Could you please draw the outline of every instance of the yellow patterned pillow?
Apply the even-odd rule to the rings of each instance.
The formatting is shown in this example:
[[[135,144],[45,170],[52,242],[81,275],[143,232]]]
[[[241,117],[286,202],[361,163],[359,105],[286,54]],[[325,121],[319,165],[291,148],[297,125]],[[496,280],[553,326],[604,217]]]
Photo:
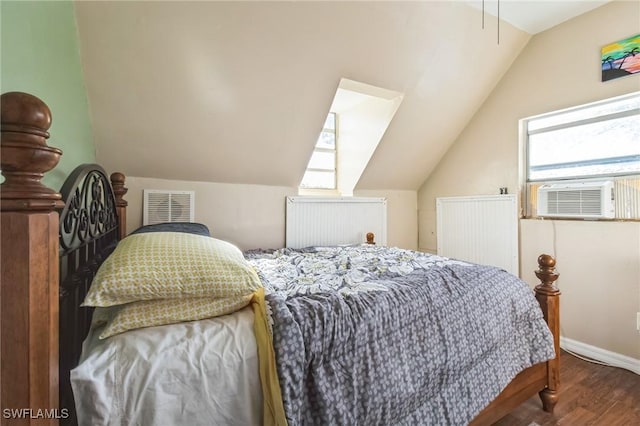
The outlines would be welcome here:
[[[99,315],[107,309],[112,311],[102,317],[106,326],[98,338],[103,339],[126,331],[135,329],[205,319],[232,313],[243,308],[249,304],[252,298],[251,293],[250,295],[225,298],[188,298],[176,300],[155,300],[135,302],[112,308],[97,308],[93,316]],[[100,325],[99,321],[94,321],[94,326]]]
[[[113,252],[100,267],[82,306],[96,306],[103,307],[123,304],[142,300],[191,298],[196,297],[223,298],[249,295],[262,286],[254,268],[248,263],[239,249],[230,243],[209,237],[184,233],[170,232],[133,234],[121,241]]]

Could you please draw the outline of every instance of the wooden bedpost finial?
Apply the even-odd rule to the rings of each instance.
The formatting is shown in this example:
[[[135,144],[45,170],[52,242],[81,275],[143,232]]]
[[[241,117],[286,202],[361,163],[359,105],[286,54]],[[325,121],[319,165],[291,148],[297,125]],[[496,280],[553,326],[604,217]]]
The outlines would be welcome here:
[[[541,282],[536,288],[536,292],[541,292],[547,294],[551,294],[560,293],[555,283],[559,276],[555,269],[556,261],[551,255],[541,254],[538,258],[539,269],[535,273]]]
[[[367,244],[375,244],[374,237],[375,239],[374,233],[370,232],[366,234],[366,240]]]
[[[5,180],[0,186],[1,210],[6,211],[35,210],[51,210],[63,207],[60,193],[45,186],[40,182],[45,173],[53,169],[58,163],[62,154],[62,150],[47,146],[46,140],[49,136],[48,130],[51,124],[51,113],[47,105],[40,99],[29,94],[18,92],[9,92],[1,95],[0,99],[1,109],[1,128],[2,138],[0,144],[0,167]]]
[[[125,175],[119,172],[115,172],[111,174],[110,178],[113,190],[115,195],[116,201],[116,205],[119,207],[126,207],[129,203],[123,199],[124,195],[128,192],[128,188],[125,187]]]
[[[541,283],[535,287],[535,294],[540,306],[545,320],[553,336],[555,354],[555,358],[547,361],[547,383],[545,389],[539,392],[540,397],[545,411],[553,413],[554,408],[558,400],[558,392],[560,384],[560,343],[559,345],[560,327],[559,317],[560,311],[560,292],[555,283],[559,276],[555,269],[556,261],[552,256],[543,254],[538,257],[539,270],[535,271],[536,276],[540,279]]]
[[[127,201],[123,199],[124,195],[128,192],[128,188],[125,187],[125,174],[118,172],[113,172],[110,177],[111,183],[115,197],[115,201],[119,224],[119,233],[118,235],[120,240],[125,238],[127,225],[126,222],[126,209],[128,205]]]

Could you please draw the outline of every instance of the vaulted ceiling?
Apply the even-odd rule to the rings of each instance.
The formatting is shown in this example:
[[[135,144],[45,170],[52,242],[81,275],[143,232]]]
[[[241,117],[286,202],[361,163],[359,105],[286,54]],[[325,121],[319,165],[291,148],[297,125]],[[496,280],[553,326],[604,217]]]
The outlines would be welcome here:
[[[185,180],[294,186],[299,184],[341,77],[404,93],[404,100],[355,188],[359,189],[418,189],[530,38],[529,34],[501,21],[499,45],[496,38],[497,20],[487,13],[483,30],[480,10],[459,2],[172,2],[79,2],[75,4],[82,58],[98,161],[108,169],[118,169],[132,176]]]

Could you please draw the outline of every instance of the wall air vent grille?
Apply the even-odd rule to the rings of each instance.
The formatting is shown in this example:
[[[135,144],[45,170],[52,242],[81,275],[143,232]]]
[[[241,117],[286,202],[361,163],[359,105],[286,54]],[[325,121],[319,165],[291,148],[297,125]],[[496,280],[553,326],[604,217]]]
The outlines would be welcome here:
[[[176,191],[152,190],[144,189],[143,225],[171,222],[194,222],[194,205],[195,191]]]

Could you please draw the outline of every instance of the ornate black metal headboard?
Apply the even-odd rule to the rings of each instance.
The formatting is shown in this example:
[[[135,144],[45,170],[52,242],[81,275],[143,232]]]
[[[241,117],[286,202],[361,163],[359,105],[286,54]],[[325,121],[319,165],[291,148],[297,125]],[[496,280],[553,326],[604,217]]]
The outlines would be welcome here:
[[[62,422],[66,424],[76,424],[75,407],[69,377],[70,370],[77,366],[81,354],[82,344],[88,333],[93,309],[80,306],[100,265],[116,246],[119,239],[119,224],[116,197],[106,173],[103,168],[95,164],[84,164],[76,168],[67,179],[60,191],[65,205],[60,214],[60,284],[59,339],[60,395],[60,407],[68,409],[71,416]]]

